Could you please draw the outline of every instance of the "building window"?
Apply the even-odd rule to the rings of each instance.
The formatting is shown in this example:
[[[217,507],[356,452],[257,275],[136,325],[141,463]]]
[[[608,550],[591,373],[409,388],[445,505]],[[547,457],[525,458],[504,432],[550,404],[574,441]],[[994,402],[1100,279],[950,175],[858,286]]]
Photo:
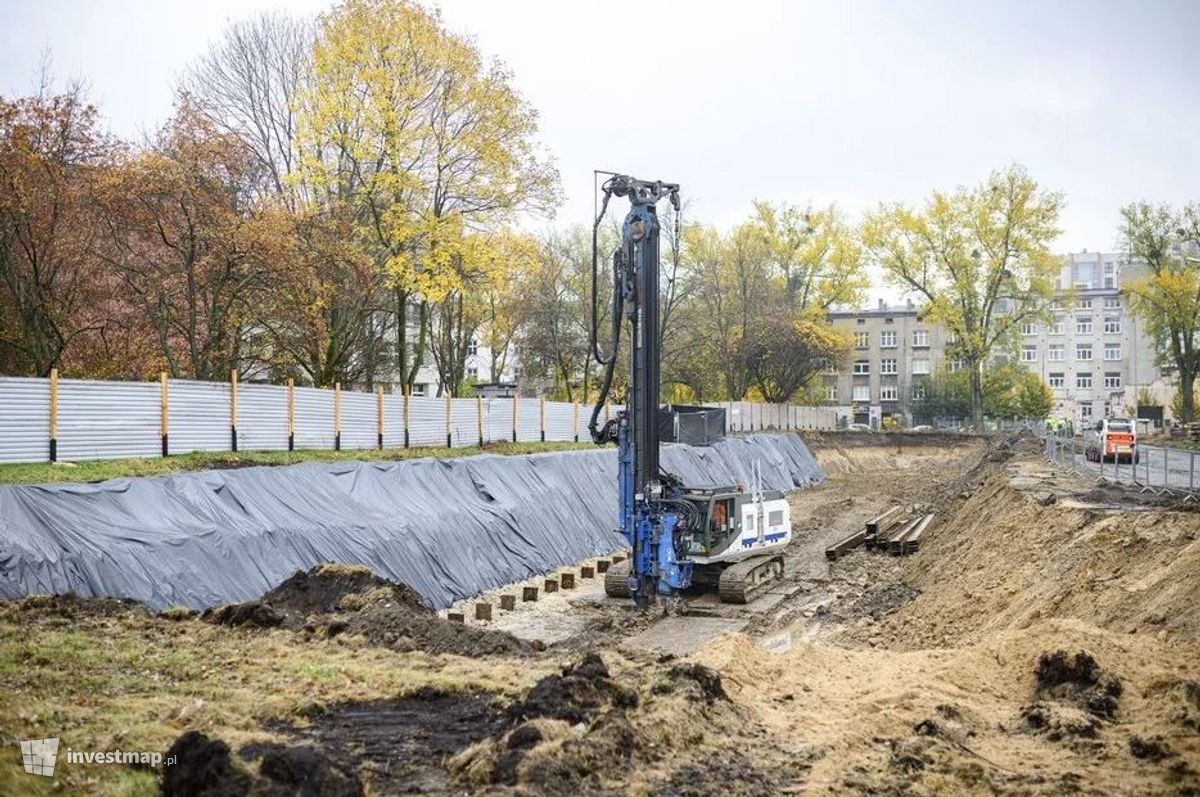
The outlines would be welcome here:
[[[870,390],[869,385],[857,385],[853,387],[853,400],[856,402],[870,402]]]
[[[927,330],[919,329],[913,331],[913,347],[926,347],[929,345],[928,340],[928,334]]]
[[[1050,372],[1048,376],[1049,387],[1054,388],[1061,388],[1065,387],[1065,375],[1061,372]]]
[[[1092,318],[1089,316],[1081,316],[1076,318],[1076,334],[1090,334],[1092,331]]]
[[[1081,418],[1088,419],[1092,417],[1092,407],[1091,403],[1080,403]]]
[[[428,385],[424,383],[413,384],[411,391],[411,395],[416,396],[423,396],[427,395],[428,389]]]
[[[1121,301],[1119,297],[1106,297],[1104,300],[1104,309],[1121,309]]]
[[[1049,334],[1054,335],[1061,335],[1065,334],[1065,323],[1062,317],[1056,317],[1049,328]]]
[[[1089,373],[1078,373],[1076,376],[1076,387],[1080,389],[1090,389],[1092,386],[1092,375]]]
[[[897,344],[897,333],[893,330],[889,330],[881,332],[880,343],[881,348],[895,348]]]
[[[1078,343],[1076,346],[1076,360],[1089,361],[1092,359],[1092,347],[1090,343]]]
[[[923,380],[913,384],[911,390],[913,401],[922,401],[926,399],[927,393],[927,388],[926,384]]]
[[[1113,361],[1120,360],[1122,355],[1121,344],[1119,343],[1105,343],[1104,348],[1104,359],[1107,361]]]
[[[1093,305],[1092,299],[1088,298],[1080,299],[1078,305],[1078,309],[1084,310],[1088,310],[1092,309]]]
[[[1106,372],[1104,376],[1104,387],[1110,389],[1118,389],[1122,387],[1121,373]]]
[[[468,367],[466,370],[466,374],[468,379],[475,380],[478,378],[478,367]]]
[[[467,351],[468,355],[477,355],[479,346],[478,345],[478,341],[475,339],[471,339],[468,344],[468,347]]]
[[[1121,331],[1121,319],[1118,317],[1106,317],[1104,320],[1104,333],[1109,334],[1119,334]]]
[[[962,370],[965,366],[965,361],[960,358],[949,360],[948,369],[951,373]]]
[[[912,362],[912,373],[915,375],[928,375],[930,372],[930,361],[924,357],[915,358]]]
[[[898,388],[894,385],[885,385],[880,387],[880,401],[898,401]]]
[[[893,375],[898,373],[898,361],[893,358],[886,358],[881,360],[880,374]]]
[[[824,373],[828,375],[835,375],[838,373],[837,364],[833,359],[826,358],[824,362]]]
[[[1038,334],[1038,327],[1036,323],[1027,322],[1022,325],[1022,334],[1027,336]]]
[[[1027,344],[1023,346],[1022,351],[1021,360],[1024,362],[1035,362],[1038,358],[1038,346],[1035,344]]]
[[[1062,302],[1058,299],[1050,301],[1050,309],[1054,310],[1058,310],[1062,308]]]
[[[837,385],[825,385],[825,400],[828,401],[833,402],[837,401],[838,395]]]
[[[865,375],[870,373],[869,364],[869,360],[856,360],[853,365],[853,374],[858,375]]]
[[[855,347],[858,349],[865,349],[869,347],[869,332],[865,331],[859,331],[855,333]]]
[[[1056,362],[1065,361],[1065,344],[1049,344],[1048,349],[1048,361]]]

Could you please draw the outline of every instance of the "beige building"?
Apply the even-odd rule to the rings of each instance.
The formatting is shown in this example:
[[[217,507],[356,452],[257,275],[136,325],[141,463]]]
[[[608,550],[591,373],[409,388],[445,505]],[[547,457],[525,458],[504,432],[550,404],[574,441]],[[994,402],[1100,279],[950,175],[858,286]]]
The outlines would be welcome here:
[[[1081,252],[1064,256],[1058,286],[1064,297],[1055,302],[1052,322],[1024,324],[1013,356],[1047,383],[1055,399],[1052,415],[1073,420],[1077,426],[1102,417],[1127,415],[1140,388],[1156,388],[1161,393],[1163,379],[1156,362],[1154,343],[1145,332],[1144,322],[1129,312],[1127,299],[1120,294],[1121,280],[1140,277],[1140,268],[1118,254]],[[850,423],[864,423],[877,427],[890,416],[905,426],[930,421],[919,413],[920,376],[936,373],[943,366],[952,371],[959,363],[945,361],[949,333],[940,326],[923,321],[915,305],[889,306],[881,302],[872,310],[831,312],[830,324],[854,337],[854,349],[848,365],[824,374],[825,399]]]
[[[829,370],[823,377],[826,403],[839,408],[839,415],[851,423],[865,423],[878,428],[886,418],[893,418],[904,425],[913,425],[913,400],[922,398],[922,377],[932,374],[940,368],[944,357],[946,332],[941,327],[925,322],[912,302],[899,306],[889,306],[881,301],[875,309],[856,311],[838,311],[830,314],[831,325],[854,339],[854,345],[849,362],[840,368]]]

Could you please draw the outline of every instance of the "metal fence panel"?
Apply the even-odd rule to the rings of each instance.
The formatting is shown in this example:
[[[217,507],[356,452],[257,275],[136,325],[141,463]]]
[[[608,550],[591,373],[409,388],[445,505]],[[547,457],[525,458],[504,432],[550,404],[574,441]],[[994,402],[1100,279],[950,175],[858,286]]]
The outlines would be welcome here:
[[[45,379],[17,377],[0,377],[0,462],[26,462],[47,461],[49,457],[49,381]]]
[[[229,451],[231,447],[230,412],[230,386],[226,384],[174,379],[168,381],[169,409],[169,449],[172,454],[194,451]]]
[[[332,449],[334,445],[334,424],[333,391],[304,387],[295,387],[294,392],[294,429],[296,449]]]
[[[517,440],[531,442],[540,440],[541,428],[539,400],[535,398],[524,398],[519,401],[518,435]]]
[[[413,396],[410,399],[410,444],[415,447],[420,446],[428,447],[435,446],[444,447],[446,443],[445,398]]]
[[[377,430],[378,426],[377,397],[371,393],[342,390],[340,394],[341,449],[368,449],[377,447]]]
[[[286,450],[288,441],[287,410],[287,386],[259,384],[241,384],[238,389],[238,437],[240,450],[255,451]]]
[[[563,401],[546,401],[546,439],[561,442],[569,442],[575,439],[575,404]],[[584,412],[581,407],[580,414]]]
[[[451,435],[452,446],[457,448],[477,446],[479,442],[479,417],[478,400],[474,398],[453,398],[452,402]]]
[[[384,399],[384,447],[402,447],[404,443],[404,396],[400,394],[385,394]]]
[[[129,457],[156,457],[161,455],[160,419],[160,386],[156,383],[130,383],[64,379],[59,381],[58,423],[59,431],[58,453],[61,460],[107,459]]]
[[[490,443],[499,442],[510,442],[513,438],[513,398],[493,398],[484,400],[484,415],[485,441]]]

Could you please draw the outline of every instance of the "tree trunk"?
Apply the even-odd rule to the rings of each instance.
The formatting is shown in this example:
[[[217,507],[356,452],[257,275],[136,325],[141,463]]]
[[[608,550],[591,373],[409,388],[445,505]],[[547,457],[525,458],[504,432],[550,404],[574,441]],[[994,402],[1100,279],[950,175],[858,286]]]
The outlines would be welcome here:
[[[1196,374],[1190,369],[1186,369],[1180,368],[1181,423],[1190,423],[1195,420],[1193,416],[1194,386]]]
[[[983,421],[983,402],[982,389],[983,385],[982,372],[982,361],[969,360],[968,364],[970,368],[970,405],[972,422],[977,426],[981,426]]]

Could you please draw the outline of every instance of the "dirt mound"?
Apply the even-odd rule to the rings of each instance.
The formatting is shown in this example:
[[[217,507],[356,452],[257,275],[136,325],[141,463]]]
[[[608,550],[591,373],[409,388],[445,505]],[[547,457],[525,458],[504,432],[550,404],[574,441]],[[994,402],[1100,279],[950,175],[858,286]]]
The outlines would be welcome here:
[[[329,563],[323,563],[308,571],[298,571],[275,588],[262,596],[261,601],[284,613],[301,615],[334,613],[348,599],[352,607],[361,606],[366,596],[375,602],[387,600],[413,613],[433,613],[418,593],[409,586],[383,579],[367,567]]]
[[[618,678],[594,651],[540,681],[505,712],[506,726],[502,731],[462,751],[448,762],[450,769],[465,787],[516,786],[519,792],[543,794],[624,793],[636,781],[641,791],[666,794],[749,794],[742,779],[755,768],[746,758],[729,756],[728,739],[755,736],[727,697],[719,673],[695,662],[642,664]],[[654,774],[631,782],[633,771],[650,765]],[[698,782],[694,776],[703,771],[710,779]],[[760,778],[757,783],[774,784],[771,778]]]
[[[326,563],[305,572],[298,572],[258,600],[213,608],[204,612],[201,619],[215,624],[261,628],[284,628],[322,638],[330,638],[346,633],[358,635],[370,643],[403,652],[418,650],[433,654],[445,653],[466,656],[508,655],[524,656],[543,648],[542,644],[522,640],[501,631],[487,630],[450,622],[436,615],[409,586],[382,579],[367,568]]]
[[[113,618],[132,613],[149,617],[149,612],[143,604],[131,599],[107,598],[86,598],[71,592],[58,595],[33,595],[16,602],[22,612],[35,612],[40,615],[50,617],[58,617],[64,620],[76,620],[88,617],[108,617]]]
[[[257,775],[235,764],[228,745],[222,739],[211,739],[202,732],[191,730],[178,737],[168,750],[167,756],[176,762],[164,768],[161,786],[163,797],[240,797],[245,794],[263,797],[282,797],[293,795],[320,795],[324,797],[360,797],[364,792],[357,777],[334,766],[322,752],[310,747],[292,747],[276,744],[260,746],[252,758],[262,758]]]
[[[551,675],[540,680],[523,699],[509,708],[508,716],[515,721],[542,718],[559,719],[573,724],[585,721],[602,709],[612,706],[627,708],[636,706],[638,702],[637,693],[611,679],[608,670],[598,653],[589,652],[578,662],[565,667],[560,675]]]
[[[1047,504],[1037,498],[1048,490],[1071,497],[1075,486],[1091,490],[1092,484],[1056,473],[1031,456],[1004,463],[988,463],[962,477],[960,499],[949,498],[924,536],[918,554],[904,558],[900,580],[922,593],[876,624],[853,631],[854,639],[878,638],[881,644],[906,649],[972,644],[993,631],[1022,628],[1047,617],[1073,617],[1114,631],[1192,639],[1200,636],[1200,614],[1192,609],[1200,603],[1200,518],[1195,513],[1164,510],[1094,508],[1066,498]]]
[[[1038,698],[1048,698],[1077,704],[1093,715],[1107,719],[1113,719],[1122,690],[1121,680],[1102,670],[1094,658],[1085,651],[1079,651],[1072,657],[1062,650],[1044,654],[1039,659],[1035,674]]]
[[[501,655],[526,656],[544,648],[541,643],[524,640],[502,631],[474,627],[449,621],[436,615],[410,611],[408,606],[382,602],[371,604],[356,612],[338,615],[342,620],[334,620],[326,626],[327,634],[346,632],[363,636],[370,643],[403,652],[418,650],[433,654],[451,654],[465,656],[488,656]]]

